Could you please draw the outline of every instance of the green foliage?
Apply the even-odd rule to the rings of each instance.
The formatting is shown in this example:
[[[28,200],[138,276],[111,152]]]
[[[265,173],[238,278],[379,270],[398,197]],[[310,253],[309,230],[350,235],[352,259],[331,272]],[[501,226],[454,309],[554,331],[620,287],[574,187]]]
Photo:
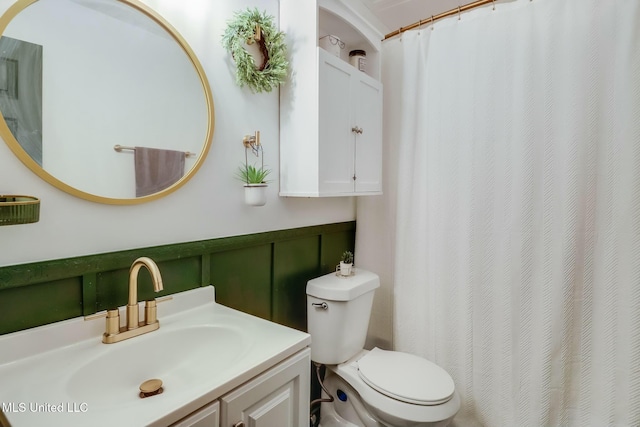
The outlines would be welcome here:
[[[247,85],[255,92],[269,92],[285,81],[287,75],[288,63],[286,59],[286,45],[284,41],[284,33],[277,30],[273,23],[273,16],[266,15],[266,11],[261,13],[257,8],[252,9],[248,8],[244,11],[235,13],[233,20],[229,21],[222,38],[222,43],[225,48],[232,56],[237,66],[236,81],[240,87]],[[258,69],[251,54],[245,49],[244,44],[254,36],[256,24],[260,25],[265,46],[268,55],[266,66],[262,71]]]
[[[257,167],[250,165],[243,165],[238,168],[236,175],[238,179],[246,184],[254,184],[267,183],[266,178],[271,172],[271,170],[261,167]]]
[[[354,256],[352,252],[350,251],[346,251],[342,253],[341,261],[348,264],[352,264],[354,260]]]

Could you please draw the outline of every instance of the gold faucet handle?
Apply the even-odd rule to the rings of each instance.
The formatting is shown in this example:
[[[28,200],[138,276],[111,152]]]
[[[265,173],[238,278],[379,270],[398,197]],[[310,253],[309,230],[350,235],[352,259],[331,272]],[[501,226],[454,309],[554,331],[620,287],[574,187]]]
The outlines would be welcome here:
[[[108,335],[118,334],[120,330],[120,322],[119,311],[116,307],[116,309],[107,310],[106,319],[106,327],[105,334]]]
[[[145,312],[145,325],[153,324],[158,322],[157,317],[157,304],[155,299],[153,300],[149,300],[145,301],[144,314]]]
[[[147,325],[157,323],[159,323],[157,316],[157,304],[167,301],[173,300],[173,296],[165,296],[150,300],[145,301],[144,314],[145,312],[145,324]]]

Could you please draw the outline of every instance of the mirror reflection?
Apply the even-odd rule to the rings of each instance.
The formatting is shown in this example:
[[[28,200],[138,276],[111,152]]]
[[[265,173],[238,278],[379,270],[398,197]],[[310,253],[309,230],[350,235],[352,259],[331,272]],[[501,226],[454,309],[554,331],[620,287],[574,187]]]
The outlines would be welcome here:
[[[23,151],[45,172],[69,187],[100,198],[128,199],[155,194],[186,178],[201,162],[210,142],[212,109],[207,83],[199,65],[166,29],[148,15],[129,5],[115,0],[39,0],[20,11],[8,24],[0,41],[0,110],[7,126]]]

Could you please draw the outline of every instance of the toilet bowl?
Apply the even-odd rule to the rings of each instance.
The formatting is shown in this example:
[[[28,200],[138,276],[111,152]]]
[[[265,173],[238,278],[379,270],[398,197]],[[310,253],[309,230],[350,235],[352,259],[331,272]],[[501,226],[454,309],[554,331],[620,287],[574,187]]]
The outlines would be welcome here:
[[[441,368],[425,359],[404,353],[380,350],[375,348],[370,352],[364,350],[350,360],[340,365],[328,365],[323,384],[335,401],[322,403],[321,410],[321,427],[344,427],[348,426],[369,427],[443,427],[448,425],[460,408],[460,400],[450,376]],[[323,397],[329,397],[326,392]]]
[[[443,427],[448,425],[460,408],[460,400],[451,377],[444,369],[425,359],[411,354],[375,348],[369,351],[363,349],[375,290],[379,285],[378,275],[358,268],[353,276],[341,277],[331,274],[309,281],[307,287],[308,330],[312,337],[311,357],[314,362],[326,365],[327,369],[323,384],[323,398],[333,397],[333,401],[321,403],[320,422],[321,427]]]

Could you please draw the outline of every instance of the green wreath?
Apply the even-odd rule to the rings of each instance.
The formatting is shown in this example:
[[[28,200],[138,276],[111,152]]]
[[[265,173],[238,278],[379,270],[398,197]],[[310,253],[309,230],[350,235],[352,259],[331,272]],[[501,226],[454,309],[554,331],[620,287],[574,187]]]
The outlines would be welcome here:
[[[235,13],[233,20],[229,21],[222,38],[223,45],[235,61],[237,67],[236,76],[236,83],[241,87],[247,85],[255,92],[269,92],[274,88],[285,81],[287,74],[288,63],[286,59],[286,46],[284,42],[284,33],[277,30],[273,23],[273,16],[269,16],[265,12],[261,13],[257,8]],[[244,44],[253,42],[255,35],[265,61],[257,67],[252,56],[245,48]],[[256,27],[261,32],[256,36]]]

